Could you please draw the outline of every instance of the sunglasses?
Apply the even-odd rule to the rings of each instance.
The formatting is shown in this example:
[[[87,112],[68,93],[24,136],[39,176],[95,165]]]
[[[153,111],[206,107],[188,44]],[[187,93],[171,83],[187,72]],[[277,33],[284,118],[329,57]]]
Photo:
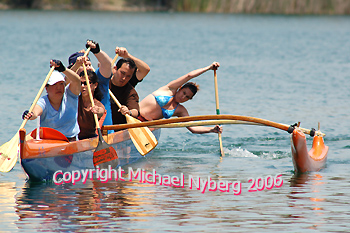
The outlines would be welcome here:
[[[80,85],[84,85],[87,86],[87,82],[85,81],[80,83],[82,84]],[[91,81],[88,83],[93,84]]]

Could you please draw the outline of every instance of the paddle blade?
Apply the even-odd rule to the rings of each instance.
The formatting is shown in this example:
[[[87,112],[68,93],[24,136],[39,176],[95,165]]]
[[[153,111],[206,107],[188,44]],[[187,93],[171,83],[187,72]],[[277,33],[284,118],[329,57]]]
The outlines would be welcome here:
[[[18,131],[15,136],[9,141],[4,144],[0,147],[0,171],[3,172],[9,172],[15,165],[17,161],[19,146],[19,136]]]
[[[142,128],[135,128],[129,129],[129,133],[132,140],[136,148],[139,152],[140,154],[144,156],[145,155],[151,151],[157,146],[158,142],[154,135],[153,134],[148,128],[144,127]]]
[[[128,129],[131,139],[139,153],[144,156],[145,155],[151,151],[157,146],[158,142],[156,138],[153,133],[152,133],[148,127],[143,127],[139,128],[130,128]],[[142,121],[140,121],[128,115],[126,115],[127,123],[138,123]]]
[[[95,167],[99,165],[100,169],[107,169],[110,164],[112,168],[113,168],[117,167],[119,164],[117,153],[114,148],[105,142],[102,137],[102,141],[101,138],[93,154],[93,163]]]

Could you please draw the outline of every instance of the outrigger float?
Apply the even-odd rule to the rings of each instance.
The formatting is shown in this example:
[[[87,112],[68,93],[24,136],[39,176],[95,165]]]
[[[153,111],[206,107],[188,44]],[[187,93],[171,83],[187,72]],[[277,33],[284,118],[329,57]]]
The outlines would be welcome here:
[[[318,127],[318,131],[310,133],[314,135],[312,147],[308,153],[306,142],[306,138],[305,134],[301,131],[299,127],[296,127],[293,131],[291,137],[291,147],[293,163],[295,172],[303,173],[311,171],[318,171],[326,166],[327,155],[329,147],[324,144],[323,137],[315,132],[319,132],[320,127]]]
[[[291,133],[291,142],[292,156],[295,172],[300,172],[317,171],[325,167],[327,158],[328,146],[325,147],[323,137],[326,135],[317,130],[310,130],[298,127],[299,125],[289,125],[277,123],[263,119],[245,116],[229,115],[206,115],[204,116],[194,116],[157,120],[152,121],[108,126],[103,126],[101,130],[118,130],[120,131],[103,136],[105,141],[115,149],[118,157],[114,163],[114,168],[135,162],[139,159],[150,154],[145,155],[141,155],[131,139],[127,129],[143,127],[149,127],[157,140],[159,139],[161,132],[161,128],[167,128],[184,127],[200,125],[233,124],[245,124],[274,127]],[[71,142],[69,142],[65,136],[56,130],[41,127],[38,134],[36,129],[27,135],[24,128],[19,129],[19,151],[20,163],[30,180],[35,181],[45,181],[52,180],[54,173],[61,169],[62,173],[71,172],[75,170],[92,169],[96,167],[93,161],[93,154],[98,142],[98,137]],[[306,138],[305,133],[314,137],[311,151],[307,150]]]

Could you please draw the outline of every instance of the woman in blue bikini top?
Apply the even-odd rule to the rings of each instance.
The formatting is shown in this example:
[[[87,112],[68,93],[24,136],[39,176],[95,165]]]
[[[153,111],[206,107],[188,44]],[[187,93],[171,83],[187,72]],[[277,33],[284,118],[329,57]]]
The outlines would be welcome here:
[[[168,119],[168,118],[172,117],[179,104],[177,104],[175,108],[171,110],[163,108],[163,106],[167,105],[169,102],[174,96],[170,96],[158,95],[159,96],[154,96],[155,99],[158,104],[161,108],[162,112],[164,118]]]
[[[166,85],[160,88],[144,98],[140,103],[140,120],[155,120],[165,118],[169,118],[173,116],[182,117],[189,116],[187,109],[181,104],[193,98],[199,89],[198,85],[192,82],[187,82],[190,80],[204,73],[209,70],[217,69],[220,65],[218,62],[213,62],[212,64],[206,67],[194,70],[183,76],[177,79],[172,81]],[[193,133],[201,134],[204,133],[217,133],[222,132],[222,127],[218,126],[213,127],[195,126],[190,127],[186,127]]]

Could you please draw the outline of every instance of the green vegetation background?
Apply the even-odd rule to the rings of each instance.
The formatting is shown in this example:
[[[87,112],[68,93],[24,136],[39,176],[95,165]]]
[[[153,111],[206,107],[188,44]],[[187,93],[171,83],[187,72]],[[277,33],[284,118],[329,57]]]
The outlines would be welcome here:
[[[116,11],[168,11],[201,12],[233,13],[270,14],[317,14],[340,15],[345,15],[350,14],[350,0],[0,0],[0,9],[31,9],[54,10],[96,10],[101,11],[105,10]]]

